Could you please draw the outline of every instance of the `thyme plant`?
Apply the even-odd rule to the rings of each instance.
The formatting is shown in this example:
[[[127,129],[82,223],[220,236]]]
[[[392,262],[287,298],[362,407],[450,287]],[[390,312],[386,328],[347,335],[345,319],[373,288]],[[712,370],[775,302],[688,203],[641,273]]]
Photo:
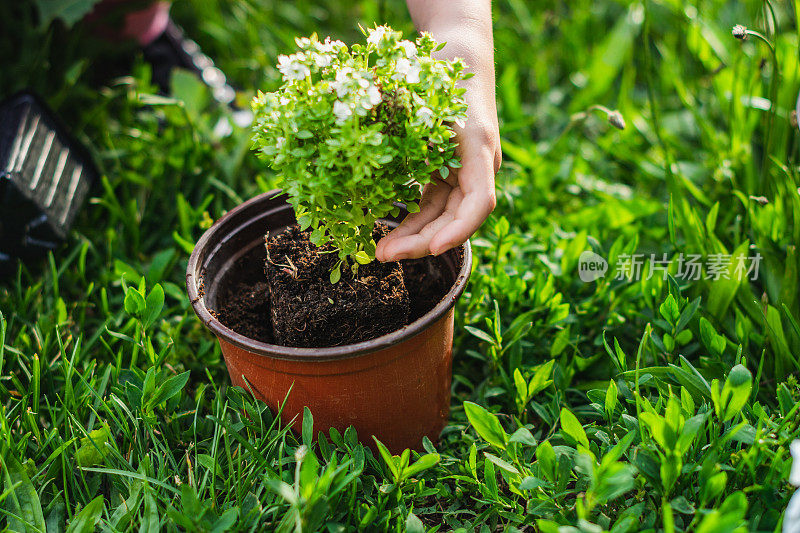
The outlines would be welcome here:
[[[459,167],[453,125],[464,125],[466,114],[465,90],[456,84],[467,77],[463,60],[438,60],[431,54],[444,47],[425,32],[415,41],[401,39],[403,34],[384,25],[366,31],[366,43],[347,46],[342,41],[311,37],[297,39],[298,52],[278,57],[283,82],[275,92],[259,92],[251,104],[255,113],[253,148],[279,174],[281,187],[287,193],[301,229],[312,228],[311,241],[318,246],[332,243],[340,257],[330,278],[338,281],[341,265],[348,261],[354,270],[374,259],[375,245],[371,232],[377,219],[400,212],[394,202],[405,202],[410,212],[417,212],[421,186],[431,181],[434,173],[444,180],[451,169]]]

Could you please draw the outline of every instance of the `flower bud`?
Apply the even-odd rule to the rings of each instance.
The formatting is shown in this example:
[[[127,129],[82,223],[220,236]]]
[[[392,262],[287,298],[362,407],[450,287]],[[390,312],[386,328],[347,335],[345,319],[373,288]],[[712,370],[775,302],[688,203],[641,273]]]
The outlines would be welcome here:
[[[607,118],[609,123],[616,128],[620,130],[624,130],[626,126],[625,120],[620,112],[615,110],[608,113]]]

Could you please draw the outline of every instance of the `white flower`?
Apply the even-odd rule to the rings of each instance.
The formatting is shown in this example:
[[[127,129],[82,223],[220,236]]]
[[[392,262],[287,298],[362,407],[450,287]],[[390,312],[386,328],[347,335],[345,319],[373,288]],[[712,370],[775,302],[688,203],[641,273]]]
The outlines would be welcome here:
[[[333,111],[337,119],[337,123],[341,124],[348,118],[352,115],[353,111],[351,107],[347,104],[341,101],[337,100],[334,104]]]
[[[318,51],[325,53],[330,53],[335,52],[337,48],[340,48],[346,46],[341,40],[335,40],[331,41],[330,37],[327,37],[324,42],[317,43],[316,48],[317,46]]]
[[[285,145],[286,141],[285,137],[280,137],[276,138],[275,148],[279,150]]]
[[[429,108],[427,106],[423,106],[416,111],[416,116],[420,118],[422,122],[426,124],[429,127],[433,127],[434,123],[433,116],[433,111]]]
[[[293,80],[301,80],[310,74],[310,69],[301,62],[305,59],[305,55],[300,53],[289,56],[283,55],[279,56],[278,69],[283,75],[283,79],[286,81]]]
[[[420,67],[417,61],[412,62],[405,58],[400,58],[396,64],[395,72],[392,77],[395,79],[404,79],[408,83],[419,83],[420,79],[419,75],[420,73]]]
[[[337,97],[341,98],[348,93],[351,77],[351,73],[354,71],[349,67],[344,67],[336,73],[335,81],[331,83],[332,88],[336,91]]]
[[[332,62],[332,58],[330,54],[326,53],[319,53],[314,55],[314,60],[316,65],[321,68],[329,66]]]
[[[365,100],[362,100],[362,105],[365,109],[369,109],[381,103],[382,97],[381,93],[377,86],[371,85],[366,92],[366,96]]]
[[[279,100],[279,102],[281,106],[285,106],[289,104],[290,103],[290,99],[285,96],[281,96]]]
[[[785,511],[784,516],[782,533],[800,533],[800,489],[792,497]],[[800,440],[794,440],[790,445],[790,451],[793,459],[792,466],[789,477],[789,483],[800,487]]]
[[[417,53],[417,49],[416,45],[412,42],[408,40],[403,40],[398,43],[400,47],[402,47],[405,53],[406,57],[410,58],[415,57]]]
[[[789,483],[800,488],[800,439],[793,441],[790,445],[790,450],[793,460],[789,478]]]
[[[369,30],[369,34],[367,40],[368,43],[373,44],[377,46],[381,40],[387,33],[387,26],[379,26]]]
[[[294,39],[298,47],[301,48],[305,49],[311,46],[311,41],[309,38],[303,37],[299,37]]]

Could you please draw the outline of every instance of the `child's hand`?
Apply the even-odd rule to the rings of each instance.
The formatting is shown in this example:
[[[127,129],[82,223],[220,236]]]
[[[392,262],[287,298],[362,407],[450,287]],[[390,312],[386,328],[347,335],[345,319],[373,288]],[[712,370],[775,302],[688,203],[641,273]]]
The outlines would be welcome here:
[[[468,118],[464,128],[456,128],[459,155],[463,167],[451,171],[446,181],[436,180],[425,187],[420,204],[420,211],[405,218],[401,225],[378,243],[376,257],[380,262],[423,257],[430,254],[438,255],[466,241],[480,226],[495,207],[494,177],[500,165],[501,153],[495,99],[495,91],[490,2],[479,0],[408,0],[409,8],[418,29],[430,32],[439,42],[448,42],[438,57],[462,57],[474,76],[465,82]]]

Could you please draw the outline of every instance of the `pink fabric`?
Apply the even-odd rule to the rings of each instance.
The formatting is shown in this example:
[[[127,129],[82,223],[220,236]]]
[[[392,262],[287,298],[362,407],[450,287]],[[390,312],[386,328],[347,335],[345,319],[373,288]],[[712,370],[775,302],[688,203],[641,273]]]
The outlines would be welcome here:
[[[125,14],[125,21],[123,31],[123,36],[135,39],[143,46],[147,45],[158,37],[167,27],[169,20],[169,12],[171,4],[167,1],[160,1],[154,3],[146,9]]]

